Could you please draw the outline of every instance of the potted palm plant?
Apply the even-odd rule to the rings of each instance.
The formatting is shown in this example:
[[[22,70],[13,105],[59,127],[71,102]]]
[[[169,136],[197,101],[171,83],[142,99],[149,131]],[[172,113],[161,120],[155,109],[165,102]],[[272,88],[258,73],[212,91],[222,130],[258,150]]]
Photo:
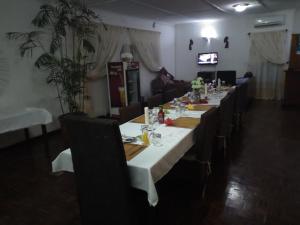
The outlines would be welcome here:
[[[55,86],[63,115],[66,113],[64,105],[69,113],[84,111],[85,93],[84,87],[88,70],[94,63],[95,48],[93,43],[96,43],[97,39],[96,27],[98,26],[99,20],[98,16],[82,2],[78,0],[57,0],[52,4],[45,4],[41,6],[39,11],[31,23],[36,29],[30,32],[10,32],[6,34],[9,40],[18,40],[20,43],[19,50],[22,57],[28,55],[32,56],[33,52],[37,52],[38,56],[34,64],[39,70],[47,71],[48,75],[46,80],[48,84]]]

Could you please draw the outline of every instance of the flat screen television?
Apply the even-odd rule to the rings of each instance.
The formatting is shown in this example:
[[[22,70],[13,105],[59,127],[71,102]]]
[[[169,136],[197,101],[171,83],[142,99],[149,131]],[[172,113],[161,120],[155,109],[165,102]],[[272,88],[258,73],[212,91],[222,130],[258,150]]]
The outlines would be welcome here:
[[[218,63],[218,53],[216,52],[211,52],[209,53],[199,53],[198,56],[198,64],[201,65],[213,65]]]

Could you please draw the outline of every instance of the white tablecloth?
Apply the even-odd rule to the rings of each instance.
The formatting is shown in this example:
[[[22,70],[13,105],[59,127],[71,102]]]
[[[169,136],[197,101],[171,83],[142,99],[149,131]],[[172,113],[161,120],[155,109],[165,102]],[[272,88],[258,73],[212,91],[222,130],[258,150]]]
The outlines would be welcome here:
[[[221,99],[223,99],[226,95],[229,92],[225,91],[222,91],[222,92],[215,94],[208,94],[208,101],[207,105],[214,105],[219,106],[220,104]]]
[[[21,129],[27,128],[36,125],[47,124],[52,122],[52,116],[47,110],[40,108],[26,108],[26,109],[18,111],[6,110],[1,110],[0,113],[0,134],[3,133],[16,130]]]
[[[176,127],[168,127],[164,125],[161,125],[154,131],[162,134],[162,141],[163,145],[159,147],[151,145],[139,154],[129,161],[127,163],[131,180],[131,185],[136,188],[146,191],[148,195],[148,201],[151,206],[155,206],[158,202],[158,195],[154,184],[170,171],[170,170],[176,163],[192,146],[194,144],[193,139],[193,129],[180,128]],[[57,158],[52,163],[53,172],[64,171],[73,172],[72,158],[70,149],[67,149],[59,154]],[[135,137],[141,134],[141,124],[129,122],[121,125],[120,130],[123,135]],[[220,105],[220,100],[225,96],[227,92],[223,92],[218,95],[209,96],[208,104],[213,105]],[[200,118],[204,111],[185,111],[182,116],[196,118]],[[170,114],[166,115],[172,118],[176,117],[175,110],[169,110]]]
[[[162,134],[162,141],[161,139],[162,146],[158,147],[153,145],[148,146],[146,149],[129,161],[127,163],[131,180],[131,185],[136,188],[146,191],[148,195],[148,200],[150,205],[155,206],[158,202],[158,195],[154,184],[163,177],[175,164],[193,145],[193,130],[184,128],[172,127],[168,127],[164,125],[161,125],[154,131]],[[73,172],[73,167],[71,153],[70,149],[67,149],[59,154],[55,160],[52,163],[53,172],[64,171]],[[133,136],[137,136],[141,134],[141,124],[129,122],[121,125],[120,128],[122,135]],[[186,112],[184,116],[196,117],[197,115],[199,119],[204,112],[197,111],[199,112]]]

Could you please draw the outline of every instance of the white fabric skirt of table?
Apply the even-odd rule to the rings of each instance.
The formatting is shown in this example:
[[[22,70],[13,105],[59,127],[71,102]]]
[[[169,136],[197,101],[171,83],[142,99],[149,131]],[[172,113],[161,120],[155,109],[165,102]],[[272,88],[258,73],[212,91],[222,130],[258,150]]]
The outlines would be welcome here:
[[[26,108],[26,109],[18,111],[6,110],[7,111],[1,110],[0,113],[0,134],[15,130],[27,128],[32,126],[44,124],[44,125],[52,122],[52,116],[47,110],[40,108]]]
[[[193,145],[193,129],[170,127],[163,125],[161,125],[154,131],[161,134],[162,136],[161,142],[162,146],[157,146],[151,145],[128,162],[127,163],[131,180],[131,185],[136,188],[146,191],[148,195],[148,201],[151,206],[155,206],[158,202],[158,195],[155,187],[155,183],[162,178]],[[52,163],[53,172],[64,171],[74,172],[73,167],[70,148],[59,154],[57,158]],[[127,123],[120,125],[120,130],[123,135],[136,137],[141,134],[141,128],[142,124],[137,123],[127,122]],[[186,112],[184,116],[198,117],[199,119],[204,112],[197,112]]]

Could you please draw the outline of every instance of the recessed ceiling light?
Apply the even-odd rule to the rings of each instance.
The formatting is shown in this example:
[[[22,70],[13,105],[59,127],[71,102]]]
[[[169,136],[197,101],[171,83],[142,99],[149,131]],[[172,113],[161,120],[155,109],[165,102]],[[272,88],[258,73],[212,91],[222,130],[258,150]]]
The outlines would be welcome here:
[[[235,10],[237,12],[242,12],[246,10],[250,5],[249,3],[238,3],[240,4],[236,4],[232,6]]]

